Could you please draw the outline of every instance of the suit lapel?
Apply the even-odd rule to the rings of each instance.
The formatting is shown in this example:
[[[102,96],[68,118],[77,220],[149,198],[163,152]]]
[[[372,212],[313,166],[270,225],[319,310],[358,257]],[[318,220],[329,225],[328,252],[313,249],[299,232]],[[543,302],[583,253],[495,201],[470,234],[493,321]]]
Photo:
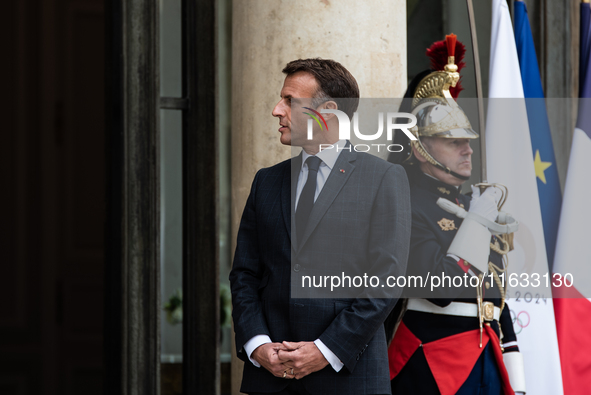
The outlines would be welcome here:
[[[282,212],[287,231],[289,236],[292,241],[292,245],[295,245],[297,232],[292,232],[292,225],[296,223],[293,221],[295,209],[294,204],[299,170],[301,169],[301,161],[302,155],[301,154],[291,159],[290,164],[284,172],[281,195]]]
[[[356,151],[351,151],[343,150],[339,156],[327,180],[312,209],[308,223],[301,242],[298,239],[298,251],[300,250],[319,223],[351,175],[355,168],[354,162],[356,158]]]

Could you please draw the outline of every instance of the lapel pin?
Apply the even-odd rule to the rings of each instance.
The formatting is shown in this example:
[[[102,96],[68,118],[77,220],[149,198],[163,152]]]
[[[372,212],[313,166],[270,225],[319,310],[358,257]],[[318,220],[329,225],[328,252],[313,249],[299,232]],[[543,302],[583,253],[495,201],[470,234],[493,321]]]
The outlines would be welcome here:
[[[345,173],[345,170],[344,169],[340,169],[341,174],[342,173]]]

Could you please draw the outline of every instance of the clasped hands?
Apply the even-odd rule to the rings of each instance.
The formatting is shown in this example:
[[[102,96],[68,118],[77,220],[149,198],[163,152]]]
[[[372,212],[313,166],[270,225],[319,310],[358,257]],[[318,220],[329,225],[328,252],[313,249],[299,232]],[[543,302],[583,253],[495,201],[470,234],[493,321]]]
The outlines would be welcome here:
[[[260,346],[255,349],[252,354],[252,358],[276,377],[295,379],[300,379],[327,366],[328,362],[324,356],[313,342],[289,342],[285,341],[281,343],[267,343]]]

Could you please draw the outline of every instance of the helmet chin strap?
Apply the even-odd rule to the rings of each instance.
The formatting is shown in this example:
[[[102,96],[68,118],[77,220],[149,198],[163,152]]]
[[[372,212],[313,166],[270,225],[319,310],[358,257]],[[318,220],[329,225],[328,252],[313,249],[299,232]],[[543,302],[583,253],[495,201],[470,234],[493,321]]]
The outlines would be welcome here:
[[[436,167],[457,178],[463,181],[465,181],[469,180],[470,177],[463,176],[453,171],[447,167],[441,164],[437,164]]]
[[[431,164],[441,170],[463,181],[467,181],[470,177],[463,176],[451,170],[451,169],[435,159],[425,148],[419,138],[416,140],[412,141],[412,144],[423,157]]]

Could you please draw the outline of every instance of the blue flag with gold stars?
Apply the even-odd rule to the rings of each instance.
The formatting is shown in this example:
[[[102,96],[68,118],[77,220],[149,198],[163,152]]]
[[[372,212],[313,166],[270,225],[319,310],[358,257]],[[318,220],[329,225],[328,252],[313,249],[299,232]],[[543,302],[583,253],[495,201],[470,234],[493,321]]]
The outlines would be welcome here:
[[[514,4],[514,16],[516,44],[526,103],[534,161],[546,247],[549,268],[552,269],[557,236],[562,199],[554,151],[538,65],[534,44],[525,3],[517,0]]]

